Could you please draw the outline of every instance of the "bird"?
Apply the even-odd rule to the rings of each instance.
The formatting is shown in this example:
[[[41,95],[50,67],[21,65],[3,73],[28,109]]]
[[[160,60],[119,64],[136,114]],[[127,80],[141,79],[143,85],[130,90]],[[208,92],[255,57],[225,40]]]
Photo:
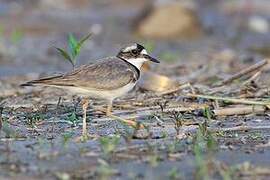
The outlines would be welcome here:
[[[100,99],[106,100],[107,106],[106,115],[109,116],[111,115],[113,100],[124,95],[133,89],[138,81],[141,75],[141,68],[144,62],[151,61],[156,63],[160,63],[157,59],[149,55],[144,47],[140,44],[136,43],[132,43],[120,49],[116,56],[108,57],[101,59],[97,60],[96,63],[82,65],[69,72],[55,76],[51,76],[34,80],[21,84],[21,86],[46,86],[58,88],[62,89],[78,96],[83,97],[81,101],[83,112],[83,125],[82,136],[84,137],[88,135],[87,131],[86,114],[87,109],[89,105],[89,101],[91,98]]]

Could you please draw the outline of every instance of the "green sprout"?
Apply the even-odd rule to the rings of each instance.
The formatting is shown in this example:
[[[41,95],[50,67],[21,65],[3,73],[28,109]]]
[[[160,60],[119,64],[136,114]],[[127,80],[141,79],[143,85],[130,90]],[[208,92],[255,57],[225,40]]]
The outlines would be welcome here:
[[[101,159],[98,159],[99,166],[96,169],[96,174],[98,177],[98,179],[103,180],[112,179],[109,177],[113,177],[111,176],[118,174],[118,170],[113,168],[110,164],[107,164],[109,163]]]
[[[181,112],[175,111],[171,111],[167,112],[169,117],[174,124],[174,127],[178,136],[180,134],[180,130],[183,124],[184,118]]]
[[[10,38],[12,43],[15,44],[17,44],[23,37],[23,32],[21,30],[17,29],[16,29],[12,31],[11,36]]]
[[[0,25],[0,38],[2,38],[4,34],[4,29],[2,25]]]
[[[66,147],[69,141],[72,137],[74,134],[73,132],[65,132],[62,136],[62,141],[64,142],[62,142],[65,147]]]
[[[174,180],[183,179],[180,177],[182,177],[179,171],[176,167],[174,167],[168,172],[168,176],[170,180]]]
[[[0,107],[0,132],[2,128],[2,123],[3,125],[2,120],[2,116],[4,108],[2,107]]]
[[[214,115],[210,108],[209,107],[205,107],[203,110],[203,116],[207,118],[209,120],[211,120],[214,116]]]
[[[120,141],[120,136],[116,135],[118,136],[106,137],[101,137],[99,140],[99,141],[101,148],[102,152],[107,156],[108,155],[110,155],[114,153]]]
[[[196,179],[209,179],[209,173],[210,169],[209,168],[209,164],[214,161],[213,159],[213,155],[214,153],[217,149],[217,141],[211,132],[207,129],[207,125],[206,120],[203,124],[199,124],[199,128],[194,138],[194,143],[193,150],[195,157],[196,169]]]
[[[36,128],[37,123],[45,119],[45,115],[40,112],[33,112],[35,113],[30,113],[26,114],[25,119],[26,117],[26,124],[30,126],[32,128]]]
[[[71,124],[71,125],[75,127],[75,125],[76,127],[79,122],[79,120],[76,114],[74,113],[76,112],[73,112],[69,115],[68,116],[66,120],[67,122]]]
[[[78,40],[75,38],[73,34],[69,34],[68,39],[68,50],[66,50],[62,48],[55,47],[64,58],[65,60],[69,61],[72,65],[72,66],[74,70],[77,60],[77,58],[80,53],[82,47],[86,40],[88,40],[91,36],[92,35],[90,32],[89,34],[82,38],[83,39]]]

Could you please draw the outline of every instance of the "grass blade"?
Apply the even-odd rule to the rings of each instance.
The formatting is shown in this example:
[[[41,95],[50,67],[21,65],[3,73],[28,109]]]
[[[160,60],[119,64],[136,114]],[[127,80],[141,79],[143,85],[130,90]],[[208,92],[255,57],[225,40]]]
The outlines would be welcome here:
[[[68,43],[69,49],[74,60],[77,55],[78,55],[78,51],[76,49],[77,45],[78,47],[78,42],[77,41],[73,35],[74,34],[69,34],[68,39]]]
[[[78,53],[79,53],[81,48],[85,41],[89,39],[92,35],[92,33],[89,33],[89,34],[80,40],[77,44],[76,48],[75,48]]]
[[[60,48],[56,47],[55,47],[65,59],[69,61],[72,65],[74,68],[75,65],[72,59],[68,53],[64,50]]]

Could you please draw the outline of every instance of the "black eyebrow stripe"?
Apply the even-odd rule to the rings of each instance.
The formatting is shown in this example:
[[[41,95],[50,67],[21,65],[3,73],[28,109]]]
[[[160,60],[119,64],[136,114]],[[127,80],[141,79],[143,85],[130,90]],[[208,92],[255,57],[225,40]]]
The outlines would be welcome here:
[[[139,44],[137,44],[137,45],[137,46],[140,52],[141,51],[145,48],[141,45]]]

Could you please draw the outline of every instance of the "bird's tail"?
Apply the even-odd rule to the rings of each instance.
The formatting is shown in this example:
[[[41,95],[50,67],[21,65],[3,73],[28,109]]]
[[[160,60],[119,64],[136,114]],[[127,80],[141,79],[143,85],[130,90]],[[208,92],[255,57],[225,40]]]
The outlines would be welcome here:
[[[20,85],[22,87],[30,86],[41,85],[50,85],[53,79],[54,80],[58,78],[63,76],[61,75],[57,76],[55,76],[43,78],[39,79],[26,82]]]

